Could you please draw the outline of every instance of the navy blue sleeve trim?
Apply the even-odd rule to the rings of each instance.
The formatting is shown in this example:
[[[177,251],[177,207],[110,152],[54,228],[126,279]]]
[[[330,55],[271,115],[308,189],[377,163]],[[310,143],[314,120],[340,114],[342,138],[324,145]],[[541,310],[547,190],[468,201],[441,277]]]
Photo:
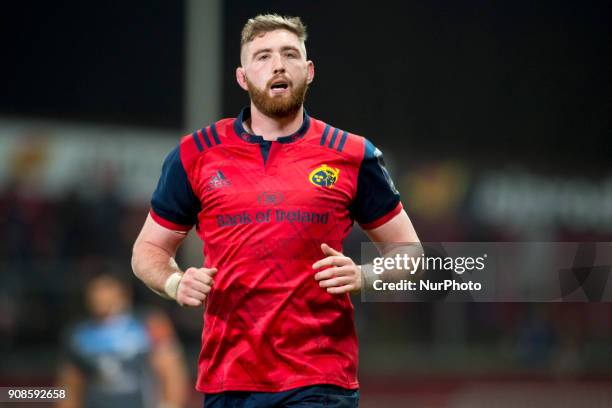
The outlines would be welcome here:
[[[151,206],[154,212],[159,216],[173,223],[183,225],[193,225],[197,223],[197,216],[201,209],[201,204],[194,192],[188,179],[180,158],[180,146],[176,146],[165,159],[157,187],[152,197]]]
[[[395,209],[400,201],[400,195],[395,186],[387,170],[386,170],[382,152],[366,139],[365,144],[365,154],[359,170],[356,196],[349,209],[351,213],[352,218],[361,224],[367,224],[373,222],[389,213]]]

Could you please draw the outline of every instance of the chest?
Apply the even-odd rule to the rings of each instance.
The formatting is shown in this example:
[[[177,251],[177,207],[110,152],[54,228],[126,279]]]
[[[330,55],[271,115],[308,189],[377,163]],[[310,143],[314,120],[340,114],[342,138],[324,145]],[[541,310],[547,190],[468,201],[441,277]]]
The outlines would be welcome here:
[[[203,211],[210,214],[264,207],[322,209],[346,209],[356,194],[356,179],[358,170],[345,156],[320,149],[312,149],[307,146],[276,143],[271,143],[267,151],[258,144],[230,147],[216,150],[214,155],[198,162],[194,174],[197,181],[196,193],[200,199]]]

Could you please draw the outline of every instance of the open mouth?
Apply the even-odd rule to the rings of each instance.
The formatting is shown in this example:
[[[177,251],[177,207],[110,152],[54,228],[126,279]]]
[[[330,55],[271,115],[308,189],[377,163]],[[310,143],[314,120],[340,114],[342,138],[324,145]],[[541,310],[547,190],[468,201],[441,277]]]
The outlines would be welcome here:
[[[274,90],[283,90],[288,88],[288,83],[284,82],[279,82],[271,85],[271,89]]]

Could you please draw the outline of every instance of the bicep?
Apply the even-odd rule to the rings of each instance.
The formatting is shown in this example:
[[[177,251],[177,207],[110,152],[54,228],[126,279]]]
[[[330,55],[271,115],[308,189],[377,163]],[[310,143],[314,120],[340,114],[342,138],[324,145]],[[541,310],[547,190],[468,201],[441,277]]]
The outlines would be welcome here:
[[[401,210],[398,214],[385,223],[375,228],[365,230],[365,232],[372,242],[389,243],[416,243],[420,242],[416,232],[405,210]]]
[[[144,246],[151,245],[161,249],[168,253],[172,257],[175,255],[178,248],[185,238],[187,234],[181,231],[176,231],[162,226],[155,221],[149,213],[134,246],[134,251],[136,252]]]

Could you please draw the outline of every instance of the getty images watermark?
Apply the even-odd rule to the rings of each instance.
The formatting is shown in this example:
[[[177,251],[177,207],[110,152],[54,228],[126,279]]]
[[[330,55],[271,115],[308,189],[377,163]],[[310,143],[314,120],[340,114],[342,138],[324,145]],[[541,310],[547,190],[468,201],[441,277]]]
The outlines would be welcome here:
[[[429,271],[439,270],[450,271],[460,275],[468,271],[481,271],[485,269],[486,254],[479,257],[453,257],[427,256],[423,253],[419,256],[410,255],[406,253],[401,254],[397,253],[390,257],[375,257],[372,262],[372,271],[375,275],[382,276],[386,272],[406,271],[411,276]],[[433,281],[425,278],[416,280],[404,279],[397,281],[386,282],[382,279],[374,279],[372,286],[375,291],[393,290],[405,290],[414,291],[418,290],[435,291],[443,290],[464,291],[481,291],[482,283],[469,280],[463,283],[453,279],[445,279],[441,281]]]
[[[510,302],[589,302],[612,301],[612,285],[608,279],[612,264],[612,243],[511,242],[455,243],[404,243],[388,244],[362,243],[361,259],[363,280],[362,301],[390,301]]]

